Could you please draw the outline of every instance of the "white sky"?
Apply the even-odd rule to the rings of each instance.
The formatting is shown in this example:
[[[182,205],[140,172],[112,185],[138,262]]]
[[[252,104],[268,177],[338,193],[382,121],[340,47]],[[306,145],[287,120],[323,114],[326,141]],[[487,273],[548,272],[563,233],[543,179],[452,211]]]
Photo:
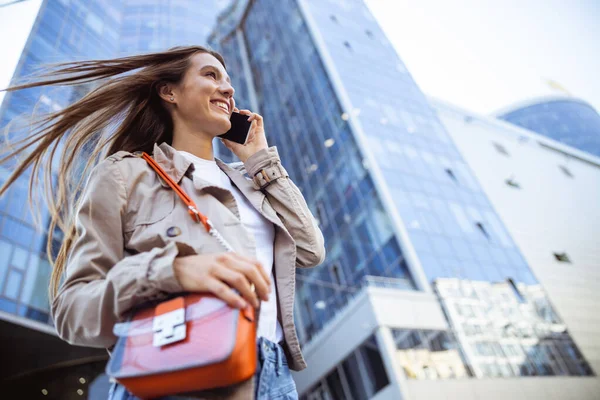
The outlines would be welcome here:
[[[538,96],[562,93],[546,85],[546,79],[551,79],[559,83],[575,96],[584,99],[600,111],[600,0],[365,0],[418,84],[425,93],[476,112],[489,113],[516,102]],[[0,63],[0,84],[7,85],[6,74],[14,69],[12,53],[20,53],[40,0],[30,0],[0,9],[0,53],[4,61]]]
[[[546,79],[553,79],[575,96],[585,100],[600,112],[600,1],[594,0],[365,0],[421,89],[427,94],[472,111],[487,114],[516,102],[539,96],[565,94],[546,85]]]
[[[0,59],[0,89],[6,88],[9,84],[34,22],[42,0],[30,0],[0,8],[0,54],[2,55]],[[0,104],[1,102],[6,92],[0,92]],[[8,1],[0,0],[0,6]]]

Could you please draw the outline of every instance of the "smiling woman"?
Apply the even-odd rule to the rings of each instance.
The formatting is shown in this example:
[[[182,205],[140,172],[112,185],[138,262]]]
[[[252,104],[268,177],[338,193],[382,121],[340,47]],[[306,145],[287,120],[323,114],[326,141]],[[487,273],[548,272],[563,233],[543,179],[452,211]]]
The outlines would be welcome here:
[[[144,305],[153,315],[171,304],[182,293],[208,293],[233,310],[242,309],[245,317],[253,307],[259,314],[259,324],[250,337],[244,337],[258,360],[254,377],[227,388],[227,398],[271,398],[273,394],[298,397],[289,369],[301,370],[306,366],[299,346],[293,316],[295,267],[312,267],[323,262],[325,255],[323,237],[302,195],[281,164],[276,147],[268,147],[261,115],[235,108],[234,90],[220,54],[199,46],[173,48],[169,51],[107,60],[75,62],[58,65],[39,80],[5,89],[11,91],[50,85],[103,83],[77,102],[34,123],[34,133],[13,144],[0,159],[0,165],[22,154],[26,155],[0,189],[0,196],[31,166],[32,185],[43,170],[48,183],[57,175],[59,184],[48,189],[51,218],[48,244],[56,227],[62,230],[65,238],[56,257],[51,282],[52,312],[58,334],[68,342],[84,346],[113,348],[133,311]],[[247,116],[252,125],[245,145],[223,140],[225,144],[244,164],[228,165],[213,157],[213,139],[230,130],[233,111]],[[124,386],[115,383],[111,390],[110,399],[134,399]],[[198,398],[188,393],[198,381],[203,389],[215,381],[204,376],[192,379],[185,392],[189,398]],[[226,347],[228,334],[221,337],[217,328],[208,341]],[[175,394],[160,388],[160,379],[153,379],[154,393]],[[192,352],[192,362],[206,363],[205,354]],[[129,362],[118,346],[114,350],[120,362]],[[184,320],[184,331],[200,320]],[[60,163],[52,163],[55,152],[60,154]],[[211,222],[197,217],[200,213],[208,216]],[[89,175],[86,187],[82,190],[81,183]],[[199,220],[211,229],[208,234]]]

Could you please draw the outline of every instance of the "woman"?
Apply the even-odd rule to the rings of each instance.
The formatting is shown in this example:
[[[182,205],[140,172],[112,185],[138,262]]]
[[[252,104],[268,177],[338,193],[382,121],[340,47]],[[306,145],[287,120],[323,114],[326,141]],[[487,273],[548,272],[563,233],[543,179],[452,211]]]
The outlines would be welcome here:
[[[10,91],[46,85],[87,83],[106,78],[96,89],[75,103],[41,120],[35,133],[19,143],[0,163],[28,150],[28,154],[0,191],[0,196],[28,167],[34,166],[33,180],[42,166],[49,183],[54,173],[48,155],[62,149],[56,193],[50,200],[52,219],[50,233],[57,224],[66,234],[55,262],[51,282],[52,313],[59,336],[71,344],[109,348],[116,343],[112,325],[123,320],[134,306],[179,292],[210,292],[235,307],[257,306],[262,299],[257,336],[260,362],[253,384],[245,385],[233,397],[240,398],[298,398],[289,369],[302,370],[306,365],[300,350],[293,319],[295,269],[318,266],[325,258],[323,238],[302,196],[282,166],[276,147],[268,148],[262,117],[247,110],[238,111],[253,121],[247,145],[222,140],[243,163],[228,165],[213,157],[213,139],[231,128],[230,115],[235,110],[234,93],[221,55],[199,46],[173,48],[165,52],[108,60],[64,63],[44,80],[6,89]],[[185,206],[144,161],[132,153],[145,150],[186,191],[235,250],[227,254],[190,219]],[[89,160],[83,170],[93,169],[83,192],[69,184],[71,176],[81,174],[80,159]],[[113,383],[109,399],[135,398],[121,386]],[[77,210],[76,215],[69,215],[68,210]]]

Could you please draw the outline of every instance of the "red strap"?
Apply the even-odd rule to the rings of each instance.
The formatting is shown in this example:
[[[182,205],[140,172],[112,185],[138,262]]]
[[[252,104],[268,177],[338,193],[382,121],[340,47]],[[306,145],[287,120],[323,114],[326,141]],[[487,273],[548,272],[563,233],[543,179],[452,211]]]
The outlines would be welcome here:
[[[156,172],[175,192],[188,207],[188,211],[194,221],[203,224],[207,231],[210,231],[210,225],[207,217],[198,211],[195,203],[185,192],[156,162],[153,158],[146,153],[142,151],[141,156]]]

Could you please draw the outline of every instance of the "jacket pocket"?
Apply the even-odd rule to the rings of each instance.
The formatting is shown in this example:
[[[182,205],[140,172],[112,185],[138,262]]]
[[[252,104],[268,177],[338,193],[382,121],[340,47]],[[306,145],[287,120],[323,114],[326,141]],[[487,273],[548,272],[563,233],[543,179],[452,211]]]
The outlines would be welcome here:
[[[134,230],[137,226],[151,225],[157,223],[173,213],[176,205],[176,195],[170,190],[155,190],[149,195],[136,197],[136,204],[132,206],[130,222],[128,225],[129,230]]]
[[[154,218],[152,222],[141,223],[137,223],[127,235],[126,247],[136,252],[148,251],[156,247],[164,247],[171,242],[175,242],[180,251],[179,256],[195,254],[202,254],[207,241],[212,239],[201,224],[193,221],[190,216],[185,205],[176,203],[170,212],[160,217]]]

